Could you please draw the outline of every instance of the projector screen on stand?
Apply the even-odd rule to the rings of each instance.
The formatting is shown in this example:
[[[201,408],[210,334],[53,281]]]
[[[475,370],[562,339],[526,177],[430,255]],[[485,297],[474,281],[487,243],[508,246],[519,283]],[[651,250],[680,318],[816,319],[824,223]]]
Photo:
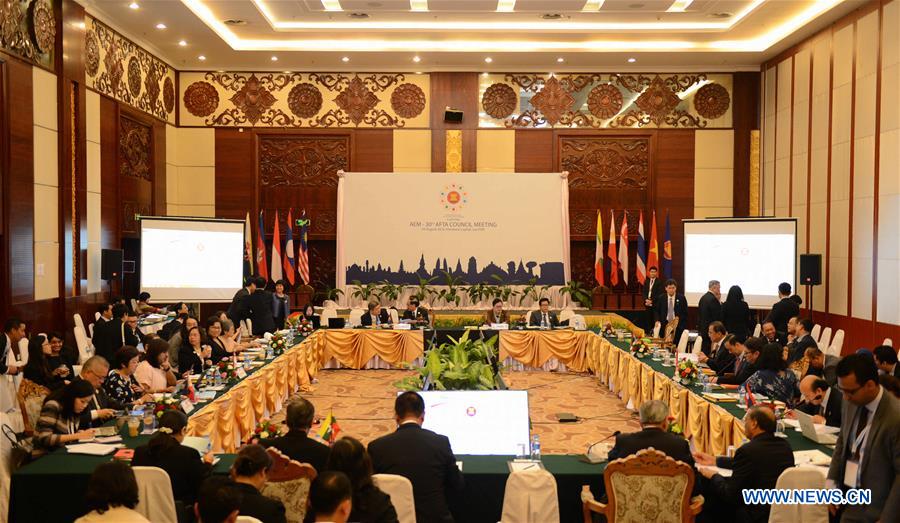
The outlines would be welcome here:
[[[684,294],[689,304],[696,305],[702,295],[707,292],[709,280],[720,280],[722,301],[726,298],[729,288],[733,285],[740,285],[745,300],[752,309],[768,309],[778,300],[778,284],[788,282],[796,293],[796,236],[797,220],[793,218],[763,218],[759,219],[726,219],[684,220],[685,254]]]
[[[142,217],[140,221],[141,227],[141,265],[140,270],[141,290],[150,293],[156,302],[188,301],[193,302],[229,302],[243,283],[244,251],[244,220],[195,219],[187,218]]]

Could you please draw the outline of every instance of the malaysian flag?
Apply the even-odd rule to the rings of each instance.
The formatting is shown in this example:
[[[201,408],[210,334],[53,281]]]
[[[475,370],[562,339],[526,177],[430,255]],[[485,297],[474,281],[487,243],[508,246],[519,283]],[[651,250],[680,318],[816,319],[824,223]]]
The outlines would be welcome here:
[[[298,269],[300,277],[304,284],[310,284],[310,275],[308,251],[308,238],[309,220],[304,209],[298,222],[300,226],[298,260]]]

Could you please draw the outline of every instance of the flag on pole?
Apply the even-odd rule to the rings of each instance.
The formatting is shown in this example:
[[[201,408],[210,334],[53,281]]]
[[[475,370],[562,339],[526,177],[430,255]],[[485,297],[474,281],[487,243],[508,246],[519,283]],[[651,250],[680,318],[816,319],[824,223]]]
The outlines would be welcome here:
[[[647,268],[654,267],[659,268],[659,259],[658,240],[656,222],[655,209],[652,214],[651,233],[650,238],[649,253],[647,263]]]
[[[273,230],[273,238],[272,243],[273,247],[273,251],[271,263],[271,277],[274,282],[276,282],[283,279],[282,260],[282,253],[281,238],[278,215],[278,211],[276,209]]]
[[[639,218],[637,249],[636,272],[637,281],[638,280],[642,286],[646,280],[647,266],[647,260],[646,245],[643,221],[643,211],[640,211]]]
[[[613,287],[617,285],[619,281],[618,274],[617,255],[616,246],[616,237],[614,221],[614,212],[611,208],[610,229],[609,236],[608,255],[610,262],[610,287]]]
[[[672,278],[672,258],[671,235],[669,213],[668,209],[666,212],[666,218],[664,235],[663,246],[663,257],[662,266],[663,273],[666,278]]]
[[[301,212],[300,223],[299,243],[298,262],[298,269],[300,278],[307,286],[310,282],[310,276],[308,252],[308,245],[307,240],[309,224],[309,220],[307,219],[305,209]]]
[[[266,260],[267,253],[265,243],[264,220],[264,211],[260,210],[259,214],[258,229],[257,245],[256,260],[257,274],[261,277],[268,281],[268,270]]]
[[[292,216],[292,210],[290,209],[287,217],[286,240],[285,249],[282,262],[285,277],[292,287],[295,283],[295,278],[296,270],[293,239]]]
[[[594,272],[595,278],[599,286],[604,286],[603,249],[602,226],[602,220],[600,211],[598,210],[597,216],[596,233],[596,248]]]
[[[245,223],[245,241],[244,252],[245,274],[248,275],[253,275],[252,234],[252,227],[249,214],[247,211]]]
[[[333,415],[333,412],[330,412],[326,418],[322,423],[317,435],[323,440],[331,444],[336,441],[337,437],[341,430],[336,419]]]
[[[623,283],[627,286],[629,282],[628,259],[629,261],[628,246],[627,210],[623,212],[623,218],[620,235],[619,250],[618,254],[619,258],[619,265],[623,274]]]

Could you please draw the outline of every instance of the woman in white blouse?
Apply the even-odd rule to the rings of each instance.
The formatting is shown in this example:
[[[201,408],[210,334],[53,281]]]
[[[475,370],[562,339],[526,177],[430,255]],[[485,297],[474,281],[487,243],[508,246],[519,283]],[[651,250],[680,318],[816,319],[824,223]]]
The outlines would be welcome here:
[[[143,361],[139,363],[134,373],[136,379],[146,392],[154,393],[165,392],[174,392],[177,379],[169,363],[169,345],[166,341],[156,337],[148,343]]]

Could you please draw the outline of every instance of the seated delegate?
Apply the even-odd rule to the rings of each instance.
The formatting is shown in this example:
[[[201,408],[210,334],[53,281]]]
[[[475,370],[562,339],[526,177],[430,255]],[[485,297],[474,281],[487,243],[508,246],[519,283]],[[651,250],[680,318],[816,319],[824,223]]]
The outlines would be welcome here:
[[[368,309],[367,313],[361,317],[361,325],[365,327],[379,327],[383,325],[386,326],[390,324],[391,320],[388,312],[381,307],[381,305],[375,302],[370,302],[367,307]]]
[[[485,314],[483,323],[484,325],[499,324],[509,324],[509,317],[507,312],[503,308],[503,301],[499,298],[495,298],[492,302],[492,307]]]
[[[398,523],[398,516],[389,495],[380,490],[373,482],[373,468],[370,456],[360,441],[346,435],[334,443],[328,461],[327,470],[342,472],[350,479],[353,491],[349,521],[364,523]]]
[[[541,298],[539,301],[539,310],[531,312],[528,323],[529,326],[537,326],[556,327],[560,325],[557,314],[549,310],[550,303],[548,298]]]
[[[80,419],[81,413],[85,411],[94,396],[94,388],[90,383],[84,380],[75,380],[61,389],[55,397],[45,401],[35,428],[34,443],[36,448],[48,450],[79,440],[94,438],[94,429],[79,430]]]
[[[262,446],[250,444],[241,448],[231,468],[231,476],[242,496],[239,511],[241,515],[252,517],[267,523],[282,523],[286,522],[285,507],[281,501],[264,496],[261,492],[267,481],[267,475],[273,464],[272,459]]]

